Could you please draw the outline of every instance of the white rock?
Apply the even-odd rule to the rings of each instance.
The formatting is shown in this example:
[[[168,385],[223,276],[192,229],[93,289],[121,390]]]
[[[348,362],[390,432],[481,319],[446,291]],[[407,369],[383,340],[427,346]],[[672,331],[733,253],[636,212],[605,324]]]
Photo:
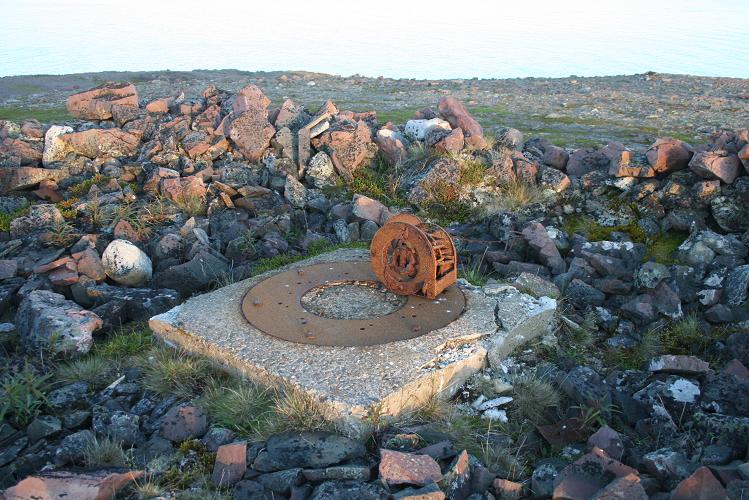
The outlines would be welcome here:
[[[676,401],[683,403],[694,403],[700,395],[700,391],[699,386],[687,379],[677,379],[666,389]]]
[[[111,242],[105,250],[102,256],[102,264],[107,275],[113,280],[121,284],[129,286],[139,286],[151,279],[152,273],[152,263],[147,254],[146,254],[136,246],[127,240],[118,239]]]
[[[317,152],[310,160],[305,172],[306,179],[316,188],[322,188],[328,186],[334,186],[336,183],[336,177],[337,177],[333,163],[330,157],[324,152]]]
[[[513,401],[513,397],[499,397],[484,402],[479,406],[478,411],[484,411],[501,406]]]
[[[287,174],[284,191],[284,198],[295,208],[303,209],[307,203],[307,190],[296,178]]]
[[[471,407],[477,410],[479,410],[482,405],[486,399],[485,395],[480,395],[471,403]]]
[[[66,153],[66,149],[65,145],[59,137],[60,135],[74,132],[73,127],[54,125],[49,128],[45,134],[43,157],[43,165],[45,166],[56,161],[60,161],[64,159]]]
[[[500,410],[496,408],[492,408],[483,413],[481,417],[494,421],[498,421],[502,423],[508,422],[508,418],[505,410]]]
[[[423,119],[409,120],[405,126],[405,133],[410,139],[419,140],[423,140],[428,132],[436,128],[443,129],[447,131],[451,130],[450,124],[446,121],[439,118],[435,118],[428,120]]]

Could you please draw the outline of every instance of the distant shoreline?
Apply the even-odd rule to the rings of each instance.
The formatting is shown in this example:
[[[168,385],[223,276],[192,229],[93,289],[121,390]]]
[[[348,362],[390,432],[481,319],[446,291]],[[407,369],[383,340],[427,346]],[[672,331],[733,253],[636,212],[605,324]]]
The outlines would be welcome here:
[[[277,106],[287,97],[314,109],[332,96],[341,109],[360,111],[376,110],[381,122],[389,120],[402,123],[412,116],[415,110],[435,105],[441,96],[451,93],[466,103],[485,128],[491,130],[506,126],[518,128],[526,134],[546,137],[560,145],[579,147],[600,144],[615,140],[629,144],[650,144],[656,135],[671,135],[697,143],[713,130],[744,128],[749,122],[749,79],[652,73],[594,77],[479,79],[416,80],[351,76],[347,77],[302,71],[260,71],[216,70],[119,72],[115,71],[58,75],[27,75],[0,77],[0,119],[20,120],[26,118],[58,122],[70,119],[65,110],[65,100],[69,94],[112,80],[127,80],[135,84],[142,99],[146,101],[184,91],[188,99],[197,97],[209,83],[233,92],[250,83],[258,84]]]

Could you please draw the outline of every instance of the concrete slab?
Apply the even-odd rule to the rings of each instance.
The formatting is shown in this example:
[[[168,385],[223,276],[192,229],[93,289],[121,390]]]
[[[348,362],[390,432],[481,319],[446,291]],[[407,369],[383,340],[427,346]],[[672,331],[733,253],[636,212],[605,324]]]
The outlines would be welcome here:
[[[381,345],[354,347],[334,347],[297,344],[266,335],[252,327],[241,313],[241,301],[247,290],[259,282],[279,272],[325,262],[368,261],[370,252],[363,250],[339,250],[290,265],[191,299],[167,312],[150,319],[150,326],[157,336],[190,352],[207,357],[221,366],[262,384],[288,384],[312,395],[329,411],[329,416],[354,432],[361,430],[363,421],[375,412],[380,416],[390,416],[417,407],[435,394],[452,396],[470,376],[485,366],[488,359],[495,363],[514,346],[546,331],[552,323],[556,302],[546,297],[535,299],[510,287],[477,288],[463,282],[459,283],[466,297],[466,309],[462,316],[446,326],[415,338]]]

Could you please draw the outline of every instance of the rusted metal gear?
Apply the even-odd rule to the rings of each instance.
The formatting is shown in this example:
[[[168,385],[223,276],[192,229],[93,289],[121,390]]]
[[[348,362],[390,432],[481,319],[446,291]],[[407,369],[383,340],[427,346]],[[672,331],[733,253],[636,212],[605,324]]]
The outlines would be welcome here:
[[[329,346],[367,346],[414,338],[445,326],[459,317],[465,308],[466,298],[458,287],[451,287],[436,300],[416,295],[401,298],[394,296],[379,301],[380,307],[371,307],[371,302],[354,300],[347,288],[338,294],[338,307],[325,307],[325,290],[340,287],[359,287],[374,294],[389,294],[386,290],[382,291],[369,263],[365,262],[338,262],[312,265],[279,273],[264,280],[249,289],[241,304],[242,312],[251,325],[269,335],[293,342]]]
[[[411,295],[422,294],[432,300],[457,281],[457,256],[454,244],[449,234],[439,226],[422,222],[418,217],[410,214],[401,214],[390,219],[376,232],[371,245],[372,269],[381,282],[392,292],[401,295]]]

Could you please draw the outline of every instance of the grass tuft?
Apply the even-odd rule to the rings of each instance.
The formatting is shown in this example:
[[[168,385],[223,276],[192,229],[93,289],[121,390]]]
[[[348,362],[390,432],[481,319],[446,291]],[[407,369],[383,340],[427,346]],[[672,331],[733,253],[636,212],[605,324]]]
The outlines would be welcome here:
[[[552,384],[535,374],[526,373],[512,378],[511,383],[513,387],[513,400],[511,404],[511,413],[514,418],[528,420],[536,424],[545,424],[551,421],[551,410],[558,407],[561,399],[558,391]]]
[[[275,411],[279,418],[279,422],[280,430],[309,431],[334,430],[334,425],[328,418],[323,406],[311,396],[292,387],[286,387],[283,391],[275,397]]]
[[[652,239],[648,242],[646,255],[642,261],[654,261],[666,265],[674,264],[678,263],[678,259],[674,256],[677,249],[684,241],[688,235],[678,232],[670,232]]]
[[[208,387],[199,401],[199,405],[206,410],[213,422],[228,428],[245,437],[252,438],[260,438],[267,437],[274,426],[274,405],[273,396],[269,390],[245,381],[226,386],[214,384]]]
[[[152,348],[141,361],[143,372],[143,384],[144,388],[160,395],[174,395],[187,398],[199,393],[217,378],[222,379],[224,374],[218,374],[206,359],[194,357],[184,352],[177,351],[167,347],[158,347]]]
[[[601,241],[608,240],[613,232],[622,232],[628,234],[632,240],[637,243],[646,243],[647,236],[643,229],[634,221],[627,224],[612,226],[603,226],[590,217],[577,215],[567,217],[564,222],[563,229],[570,236],[574,233],[578,233],[584,235],[589,241]]]
[[[103,388],[113,381],[108,379],[110,374],[116,369],[111,360],[103,357],[93,355],[80,359],[76,360],[61,366],[57,371],[56,380],[65,383],[84,382],[93,388]]]
[[[134,355],[144,352],[153,346],[154,340],[153,334],[146,324],[141,325],[130,325],[121,328],[113,333],[109,338],[102,342],[95,343],[94,348],[94,353],[103,357],[116,359]]]
[[[126,467],[129,461],[127,454],[120,444],[106,437],[100,439],[96,438],[86,446],[83,453],[85,465],[90,468],[121,467]]]
[[[22,370],[14,373],[7,373],[0,381],[0,422],[6,419],[17,427],[23,427],[29,424],[40,412],[42,408],[47,402],[46,394],[49,384],[50,375],[41,375],[27,363]]]

